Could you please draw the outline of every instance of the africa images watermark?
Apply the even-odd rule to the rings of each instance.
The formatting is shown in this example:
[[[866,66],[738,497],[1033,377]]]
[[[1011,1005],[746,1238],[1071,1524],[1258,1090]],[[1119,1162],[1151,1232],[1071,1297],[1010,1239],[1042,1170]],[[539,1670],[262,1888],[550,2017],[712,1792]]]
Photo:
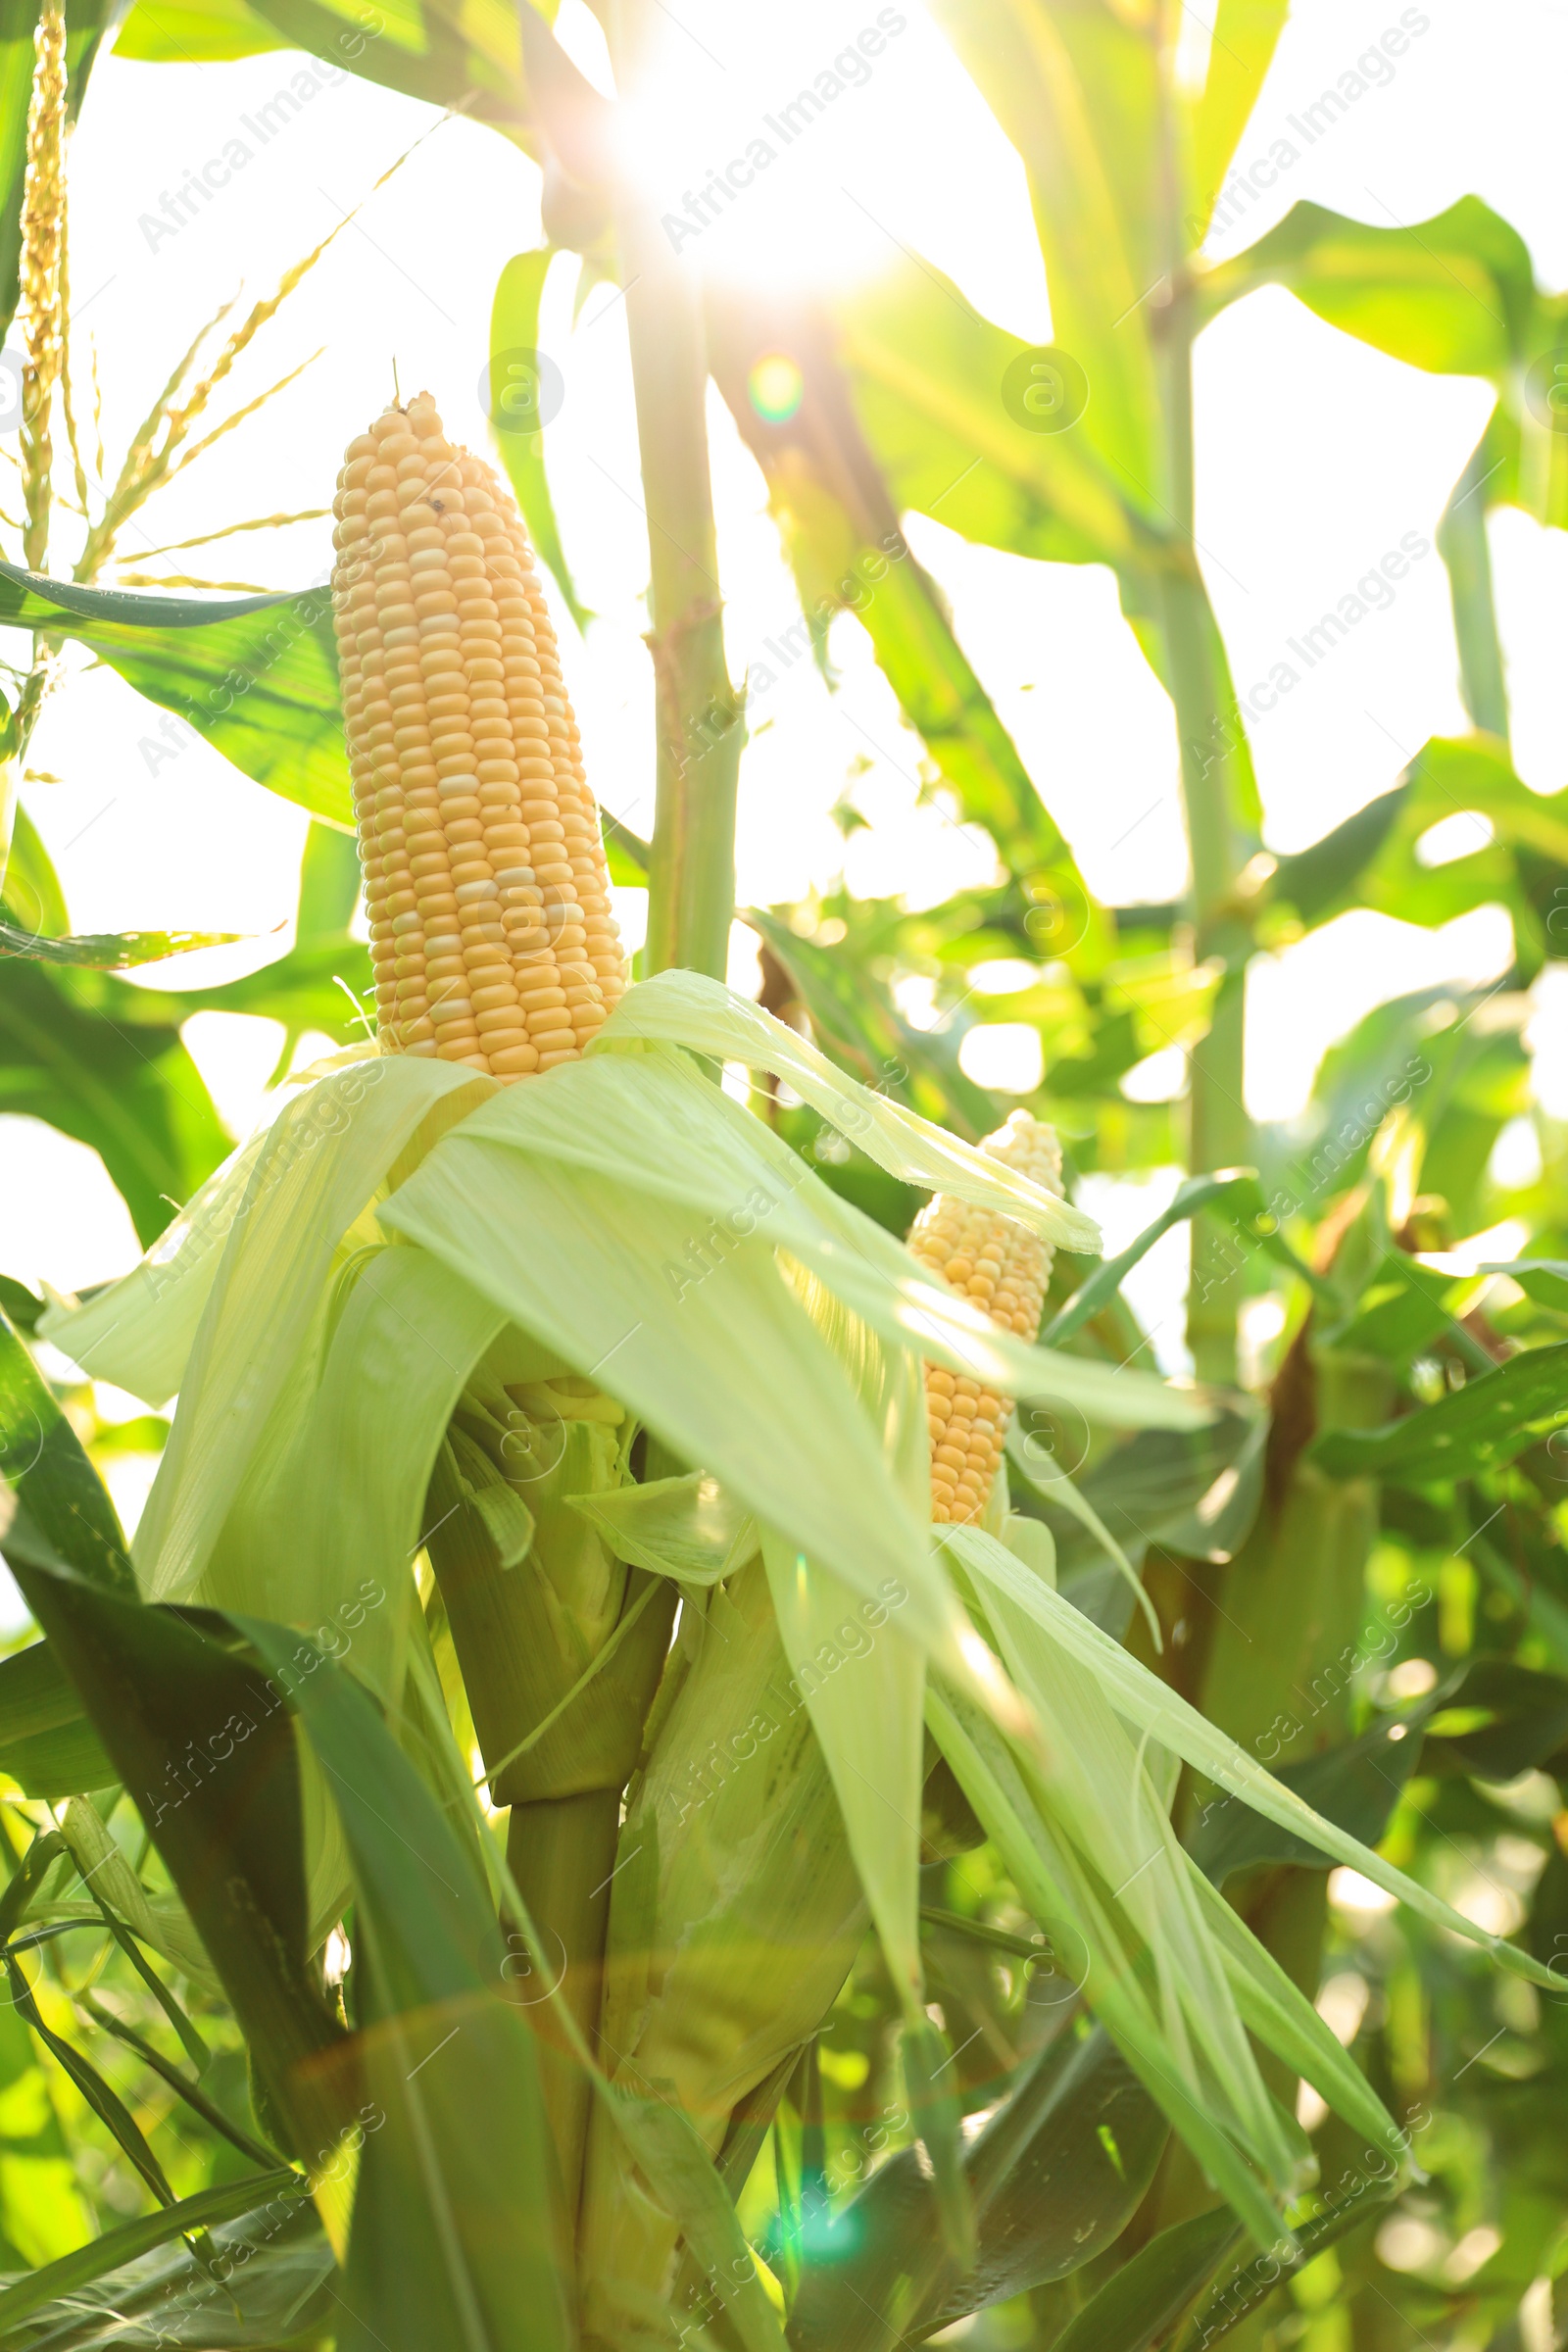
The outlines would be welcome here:
[[[682,212],[664,212],[660,222],[675,253],[722,216],[788,146],[794,144],[849,89],[864,86],[871,78],[872,63],[906,26],[908,20],[898,8],[882,7],[873,24],[864,27],[845,49],[788,103],[760,118],[771,139],[759,129],[740,153],[709,176],[702,188],[682,192]]]
[[[312,58],[293,74],[289,82],[252,115],[240,115],[238,123],[256,144],[251,146],[236,130],[208,161],[189,172],[172,192],[161,191],[159,213],[141,213],[137,224],[152,253],[196,219],[253,159],[258,152],[282,133],[307,105],[328,88],[338,87],[349,78],[349,69]],[[385,28],[385,20],[372,5],[360,10],[361,30],[346,29],[336,36],[334,47],[351,65]]]
[[[1250,163],[1234,165],[1206,213],[1191,215],[1186,223],[1188,237],[1197,243],[1207,232],[1228,229],[1314,146],[1332,131],[1361,98],[1393,81],[1398,60],[1406,54],[1412,41],[1431,29],[1431,20],[1419,7],[1404,8],[1397,25],[1387,28],[1316,100],[1284,118],[1302,144],[1283,135],[1272,141],[1266,154],[1255,156]]]

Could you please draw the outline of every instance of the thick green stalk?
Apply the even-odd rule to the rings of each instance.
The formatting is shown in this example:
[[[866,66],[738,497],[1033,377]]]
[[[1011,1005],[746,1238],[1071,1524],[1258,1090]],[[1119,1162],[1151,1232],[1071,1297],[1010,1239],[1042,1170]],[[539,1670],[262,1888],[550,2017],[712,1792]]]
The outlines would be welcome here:
[[[1240,857],[1234,821],[1233,766],[1245,758],[1238,715],[1226,707],[1214,621],[1199,566],[1195,542],[1191,352],[1195,321],[1186,258],[1173,263],[1172,294],[1161,323],[1168,481],[1174,528],[1158,582],[1168,686],[1177,718],[1185,823],[1192,870],[1191,909],[1195,959],[1222,958],[1225,968],[1208,1032],[1191,1054],[1188,1164],[1195,1174],[1246,1163],[1251,1156],[1251,1128],[1244,1103],[1245,965],[1251,940],[1238,892]],[[1187,1335],[1201,1378],[1229,1382],[1235,1374],[1234,1250],[1220,1228],[1201,1218],[1196,1222]]]
[[[650,548],[650,646],[655,669],[658,724],[656,815],[652,846],[647,970],[682,965],[723,979],[733,908],[735,803],[743,728],[740,701],[730,683],[725,659],[706,420],[708,370],[700,277],[676,256],[650,202],[623,176],[616,211]],[[608,22],[618,88],[628,97],[647,86],[650,46],[666,24],[665,14],[646,0],[612,0]]]
[[[1507,743],[1509,730],[1505,675],[1494,596],[1483,484],[1497,467],[1488,457],[1490,436],[1483,436],[1462,473],[1437,529],[1437,546],[1447,570],[1460,672],[1461,697],[1472,724]]]

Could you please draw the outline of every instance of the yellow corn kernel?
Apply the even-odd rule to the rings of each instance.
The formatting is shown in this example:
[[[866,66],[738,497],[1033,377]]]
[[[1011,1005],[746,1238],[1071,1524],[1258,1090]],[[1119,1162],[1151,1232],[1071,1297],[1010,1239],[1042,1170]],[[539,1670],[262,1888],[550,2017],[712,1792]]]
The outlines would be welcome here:
[[[940,1194],[922,1211],[908,1234],[908,1248],[923,1269],[984,1309],[1001,1328],[1031,1342],[1037,1337],[1053,1255],[1052,1249],[1011,1218]],[[932,1515],[938,1523],[968,1523],[982,1519],[1002,1456],[1012,1401],[945,1367],[926,1365],[926,1395],[932,1452]],[[1061,1152],[1054,1131],[1020,1108],[980,1147],[988,1153],[1054,1192],[1060,1191]]]
[[[432,400],[421,392],[404,408],[392,407],[349,446],[337,488],[333,596],[348,745],[366,884],[382,1050],[453,1059],[508,1081],[580,1056],[627,985],[598,821],[534,559],[513,498],[486,464],[448,442]]]

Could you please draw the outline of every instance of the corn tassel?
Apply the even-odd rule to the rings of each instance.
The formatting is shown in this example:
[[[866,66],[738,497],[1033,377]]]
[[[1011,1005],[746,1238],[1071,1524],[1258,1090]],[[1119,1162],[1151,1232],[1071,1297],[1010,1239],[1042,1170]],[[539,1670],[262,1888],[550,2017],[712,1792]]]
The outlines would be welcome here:
[[[383,1049],[451,1059],[509,1081],[578,1057],[624,991],[626,969],[610,903],[607,865],[548,612],[516,507],[490,467],[447,441],[433,402],[424,395],[389,410],[349,446],[336,500],[335,619]]]
[[[939,1194],[923,1209],[909,1232],[908,1249],[924,1269],[983,1308],[1000,1327],[1031,1342],[1037,1336],[1053,1252],[1012,1219]],[[1010,1399],[944,1367],[928,1363],[925,1375],[932,1455],[932,1512],[936,1523],[972,1523],[983,1518],[1002,1457],[1012,1407]],[[981,1148],[1054,1193],[1060,1191],[1061,1152],[1054,1131],[1020,1108]]]
[[[51,411],[65,357],[62,280],[65,228],[64,142],[66,110],[66,22],[62,0],[46,0],[36,27],[34,75],[27,122],[21,267],[22,292],[25,307],[26,332],[23,372],[23,492],[26,517],[23,559],[29,569],[42,569],[47,554],[52,458]]]

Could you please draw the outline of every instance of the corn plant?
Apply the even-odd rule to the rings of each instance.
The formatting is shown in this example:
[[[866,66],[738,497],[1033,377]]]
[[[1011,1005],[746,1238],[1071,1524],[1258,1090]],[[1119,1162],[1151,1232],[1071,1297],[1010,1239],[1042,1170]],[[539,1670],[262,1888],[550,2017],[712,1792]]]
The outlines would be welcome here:
[[[839,1059],[714,978],[731,915],[736,725],[694,721],[734,710],[710,598],[702,308],[624,188],[576,217],[625,275],[649,505],[661,760],[649,976],[629,984],[609,906],[608,867],[528,533],[507,491],[417,395],[350,442],[336,497],[331,616],[295,599],[190,608],[18,573],[11,617],[98,648],[156,698],[249,660],[257,698],[207,730],[246,771],[359,831],[378,1033],[295,1086],[277,1116],[207,1180],[123,1283],[45,1311],[10,1285],[3,1360],[7,1552],[43,1637],[0,1668],[0,1752],[32,1831],[0,1906],[16,2008],[157,2205],[0,2293],[0,2342],[890,2345],[1027,2292],[1061,2344],[1128,2347],[1248,2327],[1278,2278],[1360,2225],[1409,2174],[1411,2134],[1313,2007],[1280,1919],[1220,1891],[1242,1870],[1283,1908],[1334,1858],[1397,1899],[1436,1953],[1478,1951],[1477,1981],[1555,1990],[1551,1936],[1480,1927],[1379,1848],[1391,1791],[1415,1763],[1495,1777],[1551,1758],[1561,1685],[1453,1678],[1410,1716],[1327,1750],[1348,1679],[1300,1724],[1219,1635],[1187,1657],[1172,1581],[1226,1564],[1275,1671],[1352,1625],[1375,1520],[1484,1548],[1494,1488],[1548,1557],[1560,1267],[1521,1264],[1515,1348],[1419,1257],[1462,1194],[1467,1107],[1498,1077],[1457,1009],[1402,1008],[1347,1057],[1351,1093],[1420,1036],[1448,1109],[1379,1117],[1333,1216],[1197,1147],[1198,1175],[1156,1229],[1076,1283],[1097,1232],[1064,1196],[1059,1140],[1027,1112],[1000,1127],[935,1052],[875,1091],[876,980],[759,908],[780,1005],[805,1006]],[[1022,830],[1007,891],[928,922],[848,905],[842,923],[943,969],[1081,887],[917,571],[883,608],[879,648],[974,806]],[[1281,1370],[1271,1432],[1242,1400],[1115,1368],[1126,1274],[1172,1220],[1225,1217],[1312,1309]],[[522,59],[550,98],[552,165],[593,196],[604,121],[526,13],[520,48],[429,14],[425,58],[390,46],[376,70],[538,140]],[[151,1500],[129,1545],[17,1321],[93,1375],[176,1411]],[[199,2068],[197,2011],[248,2069],[244,2122],[83,1985],[67,2035],[25,1972],[90,1931]],[[254,2169],[186,2196],[104,2073],[109,2036]],[[858,2195],[827,2162],[835,2019],[858,2018],[891,2122]],[[1178,539],[1151,554],[1188,728],[1212,715],[1223,659]],[[1214,981],[1078,961],[1107,1025],[1209,1012]],[[1187,763],[1206,943],[1229,956],[1212,771],[1246,768],[1235,744]],[[1314,2198],[1310,2142],[1278,2094],[1301,2078],[1367,2162]],[[1037,1488],[1030,1416],[1054,1407],[1096,1426],[1095,1468]],[[51,367],[47,213],[32,205],[22,277],[39,292],[36,377]],[[61,106],[59,23],[44,21],[32,105],[35,162]],[[715,1085],[717,1064],[789,1088],[799,1109]],[[1235,975],[1226,968],[1209,1060],[1234,1053]],[[871,513],[894,496],[862,468],[839,474]],[[617,24],[616,69],[635,82],[641,26]],[[1427,1363],[1474,1375],[1433,1395]]]

